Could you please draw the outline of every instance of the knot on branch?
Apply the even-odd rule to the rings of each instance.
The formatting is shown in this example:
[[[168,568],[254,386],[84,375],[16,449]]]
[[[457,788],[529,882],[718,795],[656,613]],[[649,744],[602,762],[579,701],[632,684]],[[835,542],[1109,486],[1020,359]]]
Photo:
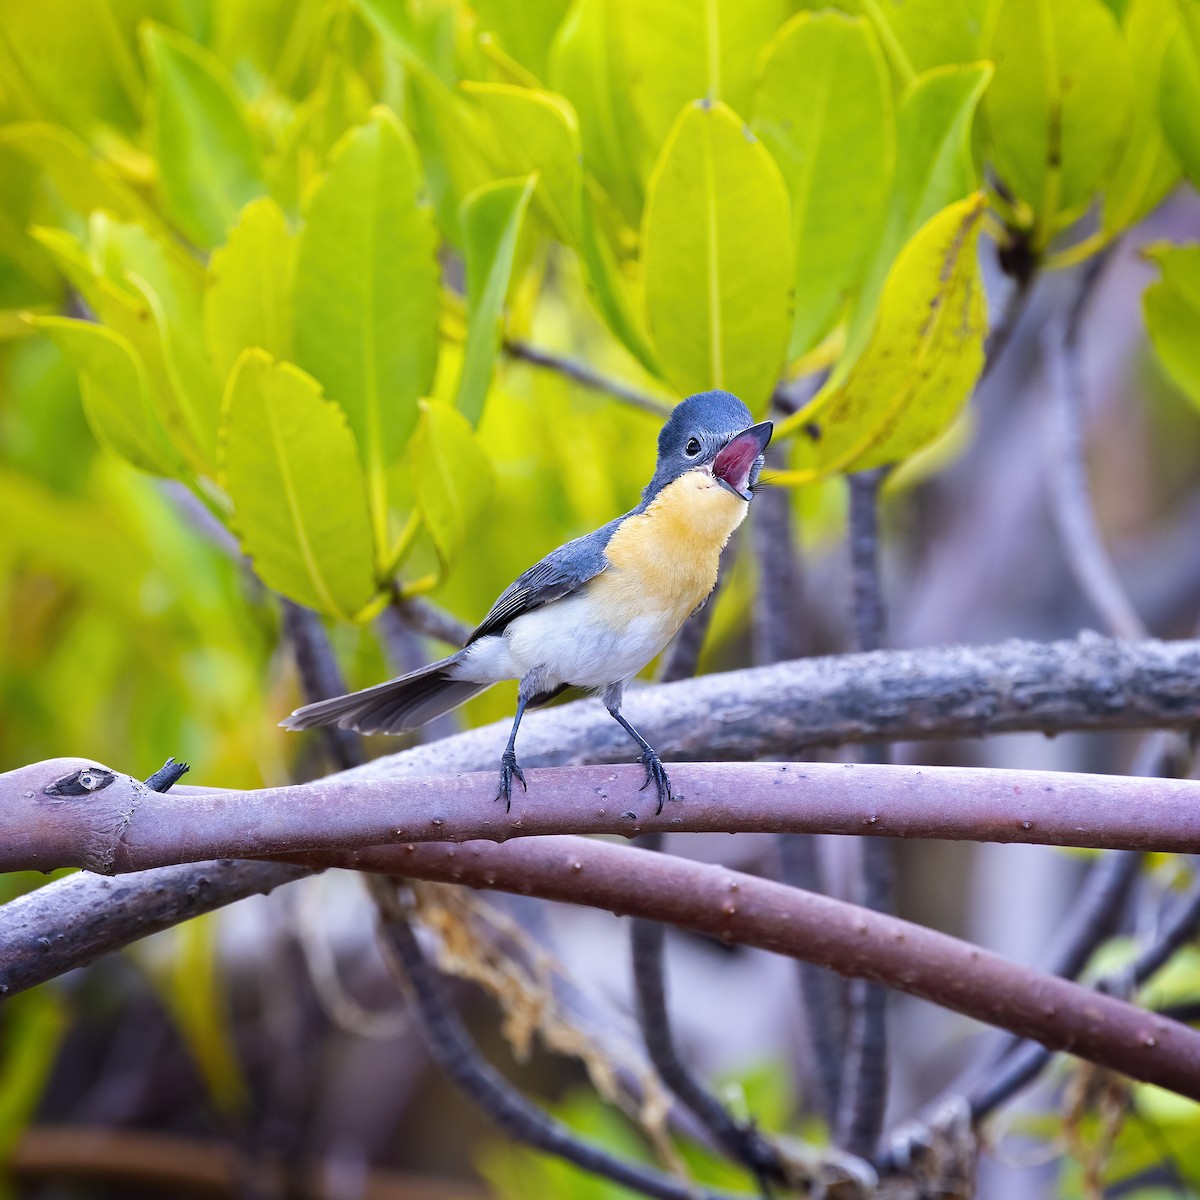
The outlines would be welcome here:
[[[927,1122],[916,1121],[898,1128],[889,1140],[885,1156],[889,1172],[881,1182],[877,1195],[886,1200],[914,1200],[933,1195],[953,1195],[968,1200],[974,1193],[974,1183],[979,1152],[979,1139],[973,1124],[970,1105],[964,1096],[953,1096],[948,1099]]]

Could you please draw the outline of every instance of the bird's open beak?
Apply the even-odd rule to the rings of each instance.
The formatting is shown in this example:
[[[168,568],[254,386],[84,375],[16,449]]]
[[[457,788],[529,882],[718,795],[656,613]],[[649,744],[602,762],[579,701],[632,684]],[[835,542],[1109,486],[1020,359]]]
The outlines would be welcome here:
[[[712,464],[713,477],[723,486],[748,502],[752,496],[751,488],[756,467],[772,436],[773,424],[768,421],[753,426],[735,435],[718,453]]]

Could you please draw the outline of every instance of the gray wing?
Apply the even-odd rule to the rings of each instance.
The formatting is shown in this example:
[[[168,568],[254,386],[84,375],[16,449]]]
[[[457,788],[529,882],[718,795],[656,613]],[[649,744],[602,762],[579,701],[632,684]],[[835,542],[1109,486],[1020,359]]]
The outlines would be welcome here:
[[[509,623],[519,616],[572,593],[605,570],[609,564],[604,550],[623,518],[615,519],[596,531],[562,545],[526,571],[508,587],[467,641],[467,646],[485,636],[502,633]]]

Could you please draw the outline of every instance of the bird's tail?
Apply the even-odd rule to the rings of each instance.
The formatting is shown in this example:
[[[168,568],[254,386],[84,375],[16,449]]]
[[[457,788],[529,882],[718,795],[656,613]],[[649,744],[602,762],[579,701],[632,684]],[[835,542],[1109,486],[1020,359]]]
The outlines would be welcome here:
[[[366,734],[379,733],[393,734],[415,729],[460,705],[487,688],[491,684],[457,678],[454,670],[461,658],[457,654],[400,677],[360,691],[309,704],[295,711],[280,724],[285,728],[299,730],[320,726],[334,726]]]

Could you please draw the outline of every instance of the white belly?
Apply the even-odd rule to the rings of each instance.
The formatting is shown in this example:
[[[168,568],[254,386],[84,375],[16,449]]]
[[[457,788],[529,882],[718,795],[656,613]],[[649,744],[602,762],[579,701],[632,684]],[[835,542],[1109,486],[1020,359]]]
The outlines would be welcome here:
[[[676,629],[668,617],[636,616],[622,628],[613,628],[611,613],[607,621],[598,619],[596,601],[585,591],[552,603],[514,619],[501,637],[486,638],[474,644],[460,669],[464,678],[493,681],[520,677],[540,669],[546,691],[564,684],[593,689],[633,677],[667,646]]]

